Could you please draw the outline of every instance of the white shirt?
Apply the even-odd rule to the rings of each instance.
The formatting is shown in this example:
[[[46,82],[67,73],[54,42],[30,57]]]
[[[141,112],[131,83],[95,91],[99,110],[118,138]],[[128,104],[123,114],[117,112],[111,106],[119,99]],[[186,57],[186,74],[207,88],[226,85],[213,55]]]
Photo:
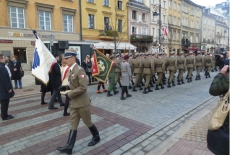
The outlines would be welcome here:
[[[10,78],[11,80],[11,76],[12,76],[9,68],[6,64],[5,67],[7,70]]]

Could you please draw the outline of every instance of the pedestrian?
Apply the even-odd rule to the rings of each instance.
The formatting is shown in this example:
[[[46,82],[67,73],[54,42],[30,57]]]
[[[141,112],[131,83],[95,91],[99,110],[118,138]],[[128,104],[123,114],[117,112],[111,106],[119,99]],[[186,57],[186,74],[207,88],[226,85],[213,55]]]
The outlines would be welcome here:
[[[110,57],[111,61],[112,59],[112,64],[111,69],[108,76],[109,80],[109,85],[107,93],[107,97],[113,96],[111,93],[110,95],[110,91],[114,90],[112,91],[114,91],[114,96],[115,95],[120,91],[116,91],[115,82],[115,70],[116,68],[120,68],[121,67],[117,65],[114,61],[114,57],[112,54]]]
[[[13,73],[13,68],[14,64],[12,60],[11,61],[10,56],[6,56],[5,58],[6,62],[6,64],[9,68],[12,76]]]
[[[86,74],[83,68],[76,63],[76,53],[74,52],[66,52],[64,56],[66,60],[67,65],[70,66],[70,70],[68,80],[69,86],[61,86],[60,89],[62,91],[71,90],[66,94],[70,99],[70,104],[71,102],[70,111],[70,121],[71,127],[68,140],[67,139],[67,144],[63,147],[58,147],[57,150],[64,152],[68,154],[71,154],[74,146],[77,134],[77,129],[81,118],[83,121],[87,126],[91,132],[93,136],[92,140],[88,143],[88,146],[93,146],[97,144],[100,140],[99,132],[98,131],[96,127],[92,122],[91,118],[90,105],[90,100],[87,93],[87,81]]]
[[[88,54],[82,64],[82,66],[86,73],[88,77],[89,83],[88,85],[91,85],[92,69],[92,63],[89,55]]]
[[[207,143],[208,149],[212,152],[217,155],[229,155],[229,111],[228,114],[226,118],[222,127],[216,130],[208,130],[207,139]],[[220,73],[215,76],[212,82],[210,87],[209,92],[211,95],[216,96],[225,95],[229,90],[229,66],[227,65],[221,69]],[[227,101],[229,101],[229,94],[228,97]]]
[[[10,78],[8,74],[7,69],[5,67],[5,59],[1,53],[0,56],[0,95],[1,111],[1,116],[2,120],[9,120],[15,118],[11,115],[8,115],[8,110],[10,99],[11,98],[14,96],[14,92],[11,83]]]
[[[54,104],[56,97],[58,97],[58,101],[60,105],[60,106],[64,106],[64,103],[63,103],[59,88],[62,84],[61,74],[61,70],[59,65],[58,62],[54,62],[56,63],[53,63],[50,69],[50,79],[52,87],[52,92],[53,90],[52,94],[49,104],[48,109],[53,110],[58,108],[53,106],[55,105]],[[57,61],[59,58],[59,57],[55,57]]]
[[[13,69],[12,80],[14,80],[15,88],[16,89],[20,88],[21,90],[22,88],[21,73],[21,63],[18,59],[18,56],[14,55],[13,58]],[[19,88],[18,86],[19,83]]]
[[[128,91],[129,82],[132,80],[132,77],[130,65],[128,62],[129,57],[130,56],[126,55],[125,54],[124,59],[121,64],[121,70],[122,82],[121,86],[122,84],[122,91],[120,99],[123,100],[124,100],[127,98],[133,96],[129,94]],[[126,94],[126,98],[124,96],[125,92]]]

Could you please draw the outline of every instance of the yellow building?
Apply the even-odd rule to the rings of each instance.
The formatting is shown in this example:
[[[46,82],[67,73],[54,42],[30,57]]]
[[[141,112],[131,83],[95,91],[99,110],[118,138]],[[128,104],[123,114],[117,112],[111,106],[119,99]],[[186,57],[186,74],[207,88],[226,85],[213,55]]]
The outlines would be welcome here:
[[[169,51],[173,51],[178,54],[181,49],[181,13],[182,15],[181,5],[182,1],[180,0],[169,0],[168,15],[168,27],[169,31],[168,40],[168,45]]]
[[[201,37],[202,39],[201,33],[202,15],[202,6],[198,5],[193,2],[189,0],[183,0],[181,6],[182,4],[182,14],[181,18],[182,22],[182,41],[181,39],[182,45],[182,50],[184,50],[186,52],[191,51],[195,51],[196,49],[200,50],[201,44]]]
[[[94,47],[105,53],[112,53],[116,46],[117,51],[123,52],[128,50],[131,46],[128,42],[128,10],[126,6],[128,0],[86,0],[82,2],[81,6],[82,12],[82,35],[83,41],[96,43]]]
[[[35,38],[31,30],[32,29],[36,29],[41,39],[46,43],[50,43],[50,40],[53,40],[54,45],[52,49],[53,53],[61,54],[68,47],[68,43],[76,45],[79,40],[79,19],[77,14],[78,6],[78,1],[70,0],[30,0],[0,0],[0,8],[1,12],[0,17],[0,53],[12,56],[17,55],[22,63],[23,69],[26,70],[30,69],[30,62],[32,61],[34,49],[34,44]],[[58,42],[59,41],[70,41],[68,42]]]

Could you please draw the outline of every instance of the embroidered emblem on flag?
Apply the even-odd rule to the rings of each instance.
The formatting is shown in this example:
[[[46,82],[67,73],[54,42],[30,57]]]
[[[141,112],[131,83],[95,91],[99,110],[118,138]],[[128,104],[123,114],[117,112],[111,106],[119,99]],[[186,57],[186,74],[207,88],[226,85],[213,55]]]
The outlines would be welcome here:
[[[86,75],[81,75],[81,78],[84,78],[85,76]]]

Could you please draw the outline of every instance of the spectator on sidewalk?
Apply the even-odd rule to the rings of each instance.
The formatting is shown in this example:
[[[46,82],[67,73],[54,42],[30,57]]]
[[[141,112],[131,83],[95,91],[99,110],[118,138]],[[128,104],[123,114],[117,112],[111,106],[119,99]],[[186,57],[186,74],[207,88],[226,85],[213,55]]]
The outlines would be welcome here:
[[[89,82],[88,86],[89,85],[91,84],[92,70],[92,63],[89,55],[88,54],[82,64],[82,66],[86,73],[88,77]]]
[[[12,98],[14,96],[14,92],[11,83],[10,78],[5,67],[5,59],[1,53],[0,55],[0,87],[0,95],[1,111],[1,116],[2,120],[9,120],[15,118],[11,115],[8,115],[8,110],[10,98]]]
[[[18,88],[22,89],[21,73],[21,62],[18,60],[18,56],[14,55],[13,58],[13,68],[12,79],[13,81],[14,79],[15,89],[19,89]],[[19,88],[18,86],[19,83]]]
[[[13,62],[10,58],[10,56],[6,56],[5,58],[6,62],[6,64],[9,68],[12,76],[13,71],[13,67],[14,63]]]
[[[220,129],[216,130],[208,130],[207,138],[208,148],[208,149],[216,155],[229,155],[229,112],[223,124],[223,125]],[[228,92],[229,88],[229,66],[227,65],[221,69],[220,73],[215,76],[210,87],[209,92],[211,95],[216,96],[224,95]]]

